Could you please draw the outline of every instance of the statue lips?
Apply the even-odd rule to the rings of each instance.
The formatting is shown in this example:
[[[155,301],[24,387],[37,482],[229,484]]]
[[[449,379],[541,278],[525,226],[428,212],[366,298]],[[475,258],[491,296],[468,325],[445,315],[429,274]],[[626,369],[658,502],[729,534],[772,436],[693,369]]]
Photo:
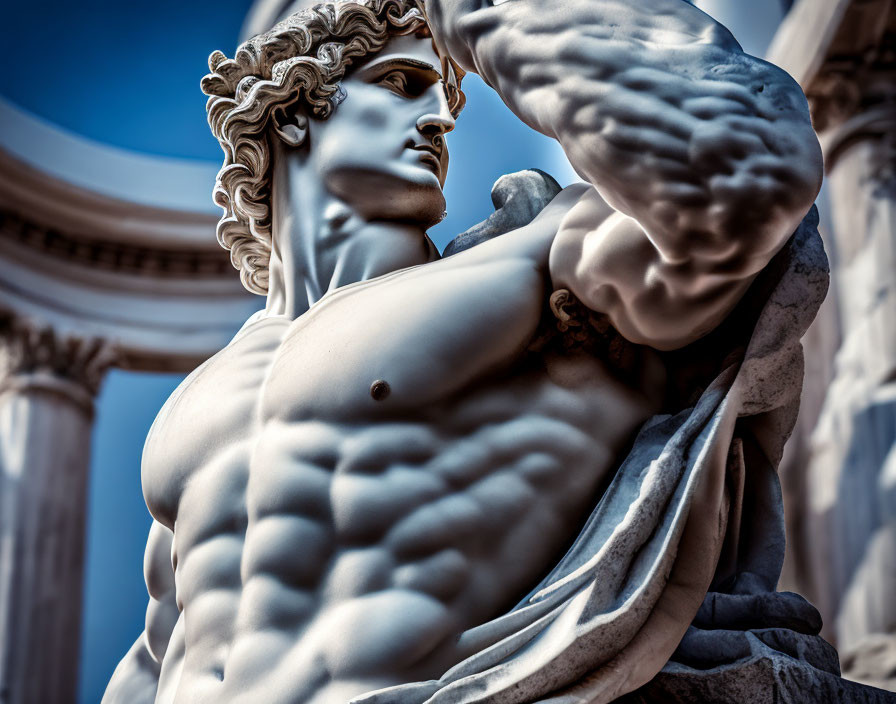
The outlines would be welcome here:
[[[420,160],[432,167],[437,177],[441,178],[441,162],[442,150],[431,144],[413,144],[408,147],[414,150],[420,152]]]

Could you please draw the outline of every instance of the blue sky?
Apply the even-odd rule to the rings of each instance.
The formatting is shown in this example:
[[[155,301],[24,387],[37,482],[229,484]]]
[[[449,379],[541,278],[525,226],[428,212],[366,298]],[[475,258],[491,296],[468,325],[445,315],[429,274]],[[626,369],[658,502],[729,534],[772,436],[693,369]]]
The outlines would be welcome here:
[[[17,57],[13,69],[0,73],[0,95],[62,128],[88,138],[138,152],[218,162],[220,151],[205,123],[204,98],[198,87],[209,53],[216,48],[231,54],[249,3],[245,0],[162,0],[121,3],[91,1],[69,4],[39,0],[5,7],[0,42],[7,56]],[[98,702],[112,669],[142,629],[146,597],[142,576],[142,553],[149,521],[140,490],[139,467],[143,441],[156,412],[183,376],[129,373],[115,370],[108,376],[99,397],[91,469],[80,700],[83,704]],[[439,246],[491,212],[490,185],[502,174],[534,166],[550,172],[564,185],[574,178],[555,145],[518,122],[492,93],[474,77],[467,80],[468,106],[449,142],[453,161],[446,190],[450,215],[432,233]],[[778,0],[761,0],[748,4],[733,0],[708,0],[697,3],[730,25],[747,50],[761,55],[777,20]]]

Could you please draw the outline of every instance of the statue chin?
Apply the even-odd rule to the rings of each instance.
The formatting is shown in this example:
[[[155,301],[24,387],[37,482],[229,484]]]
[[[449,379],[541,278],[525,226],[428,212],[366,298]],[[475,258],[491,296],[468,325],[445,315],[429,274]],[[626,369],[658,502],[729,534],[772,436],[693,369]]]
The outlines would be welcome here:
[[[411,169],[406,167],[396,171],[372,170],[355,170],[328,175],[326,183],[330,192],[346,203],[365,219],[371,220],[406,222],[428,228],[438,224],[444,218],[446,203],[440,183],[432,172],[418,167]]]
[[[400,212],[395,219],[408,221],[422,226],[427,229],[436,225],[444,219],[446,212],[446,201],[440,188],[438,189],[428,189],[424,192],[417,192],[409,198],[408,208],[402,208],[402,212],[406,213],[403,218]]]

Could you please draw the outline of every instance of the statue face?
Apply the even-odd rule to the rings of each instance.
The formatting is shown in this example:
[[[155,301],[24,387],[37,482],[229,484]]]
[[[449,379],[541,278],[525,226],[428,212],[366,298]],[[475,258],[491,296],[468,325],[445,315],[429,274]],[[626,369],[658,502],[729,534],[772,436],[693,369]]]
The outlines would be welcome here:
[[[445,204],[442,192],[448,165],[448,154],[444,136],[455,124],[448,105],[440,60],[429,39],[406,36],[393,38],[382,51],[354,69],[342,83],[346,96],[327,120],[311,120],[308,128],[311,163],[323,180],[328,190],[369,218],[410,221],[428,226],[437,223],[443,215]]]

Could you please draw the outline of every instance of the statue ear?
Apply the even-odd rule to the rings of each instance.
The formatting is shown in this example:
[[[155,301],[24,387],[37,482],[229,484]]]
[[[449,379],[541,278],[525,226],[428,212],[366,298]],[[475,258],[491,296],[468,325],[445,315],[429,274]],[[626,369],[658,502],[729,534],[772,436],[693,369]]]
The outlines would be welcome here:
[[[290,118],[281,114],[275,115],[273,127],[276,133],[285,144],[292,147],[299,147],[303,145],[307,137],[308,131],[308,118],[304,115],[300,114],[296,114]]]

